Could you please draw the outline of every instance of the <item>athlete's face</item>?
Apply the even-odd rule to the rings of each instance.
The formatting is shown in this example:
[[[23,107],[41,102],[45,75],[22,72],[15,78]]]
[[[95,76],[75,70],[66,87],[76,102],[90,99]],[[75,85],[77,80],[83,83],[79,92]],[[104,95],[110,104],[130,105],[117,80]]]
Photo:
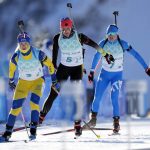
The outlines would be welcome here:
[[[64,36],[69,37],[71,33],[72,28],[64,27],[63,29],[62,27],[62,32]]]
[[[19,50],[23,53],[29,52],[28,51],[30,48],[30,44],[27,42],[20,42],[19,45]]]
[[[108,36],[108,40],[111,42],[115,42],[113,41],[117,40],[117,34],[110,34]]]

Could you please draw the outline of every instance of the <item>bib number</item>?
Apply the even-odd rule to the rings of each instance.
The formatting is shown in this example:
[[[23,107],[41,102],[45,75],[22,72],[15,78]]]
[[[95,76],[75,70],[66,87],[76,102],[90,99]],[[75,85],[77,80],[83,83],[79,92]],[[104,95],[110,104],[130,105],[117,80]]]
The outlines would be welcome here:
[[[66,62],[72,62],[73,60],[73,58],[71,57],[67,57]],[[78,61],[81,60],[81,57],[79,58],[75,58],[74,62],[76,63],[80,62]]]
[[[72,62],[72,57],[67,57],[66,62]]]

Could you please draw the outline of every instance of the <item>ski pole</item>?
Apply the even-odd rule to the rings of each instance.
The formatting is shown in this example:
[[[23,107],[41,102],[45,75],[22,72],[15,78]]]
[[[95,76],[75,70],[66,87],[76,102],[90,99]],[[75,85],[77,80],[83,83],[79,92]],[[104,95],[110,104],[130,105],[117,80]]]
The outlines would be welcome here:
[[[100,138],[100,135],[96,134],[96,132],[87,124],[89,123],[86,123],[83,119],[83,121],[87,127],[91,130],[98,139]]]
[[[29,133],[27,127],[24,116],[22,111],[21,110],[21,114],[24,125],[29,139],[31,139],[29,137]]]
[[[73,21],[73,28],[77,31],[77,28],[76,28],[75,22],[73,18],[72,13],[71,13],[71,10],[73,8],[71,3],[67,3],[67,7],[69,12],[70,19]],[[86,69],[84,68],[84,70],[83,73],[85,73],[86,74]],[[83,50],[83,53],[84,53],[84,50]],[[83,56],[83,57],[85,57]],[[84,54],[83,54],[84,55]]]
[[[115,17],[115,24],[117,27],[117,16],[119,15],[119,11],[114,11],[113,14]]]
[[[21,33],[24,33],[24,24],[23,20],[19,20],[18,23],[18,27]],[[29,135],[27,127],[24,116],[22,111],[21,110],[21,114],[24,125],[27,133],[29,139]]]
[[[69,12],[70,19],[73,21],[73,25],[76,30],[76,28],[75,24],[71,11],[72,7],[73,8],[71,3],[67,3],[67,7]]]
[[[67,3],[67,5],[69,12],[70,17],[72,20],[71,8],[72,8],[72,4],[71,3]]]
[[[18,27],[21,33],[24,33],[24,24],[23,20],[19,20],[18,23]]]

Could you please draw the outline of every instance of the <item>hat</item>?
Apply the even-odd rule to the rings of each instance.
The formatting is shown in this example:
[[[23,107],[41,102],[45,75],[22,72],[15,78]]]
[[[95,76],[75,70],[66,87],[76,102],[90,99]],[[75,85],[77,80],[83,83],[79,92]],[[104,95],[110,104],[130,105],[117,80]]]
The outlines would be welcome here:
[[[70,18],[66,17],[68,18],[62,18],[60,22],[60,28],[69,27],[67,28],[72,28],[73,26],[73,22]]]
[[[112,32],[112,35],[117,34],[118,30],[118,27],[114,24],[112,24],[108,26],[106,32],[107,35],[110,35]]]
[[[22,42],[26,42],[30,43],[30,36],[25,32],[20,34],[19,34],[17,38],[18,43]]]

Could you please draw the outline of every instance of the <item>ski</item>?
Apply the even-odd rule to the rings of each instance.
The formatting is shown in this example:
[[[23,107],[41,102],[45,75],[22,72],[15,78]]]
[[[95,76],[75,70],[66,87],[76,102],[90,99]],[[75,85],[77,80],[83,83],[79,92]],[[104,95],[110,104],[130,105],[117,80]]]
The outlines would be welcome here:
[[[10,139],[6,141],[7,140],[0,140],[0,143],[4,143],[17,142],[23,142],[28,143],[34,141],[32,142],[36,142],[36,138],[28,138],[30,139],[22,140],[12,140]]]
[[[45,136],[48,135],[59,134],[60,133],[73,132],[74,131],[73,127],[72,129],[61,130],[54,132],[47,133],[41,134]],[[114,130],[111,128],[91,128],[91,129],[96,130]],[[90,129],[88,129],[83,129],[85,131]]]
[[[20,131],[25,129],[25,126],[21,127],[18,127],[13,129],[13,133],[14,132]],[[30,122],[27,126],[27,128],[30,128]],[[4,133],[5,132],[0,132],[0,135],[3,135]],[[38,129],[39,127],[43,127],[45,126],[38,125]],[[46,126],[50,125],[51,124],[46,124]]]
[[[121,134],[117,132],[118,133],[113,133],[115,132],[108,134],[108,136],[112,136],[121,135]]]
[[[19,127],[14,129],[13,128],[13,132],[15,132],[20,131],[25,129],[25,127]],[[1,132],[0,135],[3,135],[4,133],[5,132]],[[28,126],[27,128],[29,128]]]
[[[21,127],[18,127],[13,129],[13,133],[14,132],[20,131],[25,129],[25,126]],[[43,126],[42,125],[38,125],[38,129],[40,127],[48,126],[52,124],[47,124]],[[27,126],[27,128],[30,128],[30,122]],[[4,133],[5,132],[0,132],[0,135],[3,135]]]
[[[0,143],[8,143],[21,142],[27,143],[32,142],[36,142],[36,139],[32,140],[29,139],[25,140],[11,140],[11,139],[7,141],[0,141]]]
[[[77,139],[81,136],[75,136],[74,139]]]
[[[34,142],[36,142],[36,138],[34,139],[32,139],[24,140],[25,143]]]
[[[62,133],[71,132],[75,130],[73,129],[65,129],[67,130],[62,130],[54,132],[47,133],[41,134],[45,136],[47,135],[50,135]]]
[[[19,142],[16,140],[11,140],[7,141],[0,141],[0,143],[8,143]]]
[[[10,139],[7,141],[3,140],[3,142],[1,139],[0,143],[8,143],[19,142],[23,142],[27,143],[31,141],[30,139],[26,140],[16,140]]]

